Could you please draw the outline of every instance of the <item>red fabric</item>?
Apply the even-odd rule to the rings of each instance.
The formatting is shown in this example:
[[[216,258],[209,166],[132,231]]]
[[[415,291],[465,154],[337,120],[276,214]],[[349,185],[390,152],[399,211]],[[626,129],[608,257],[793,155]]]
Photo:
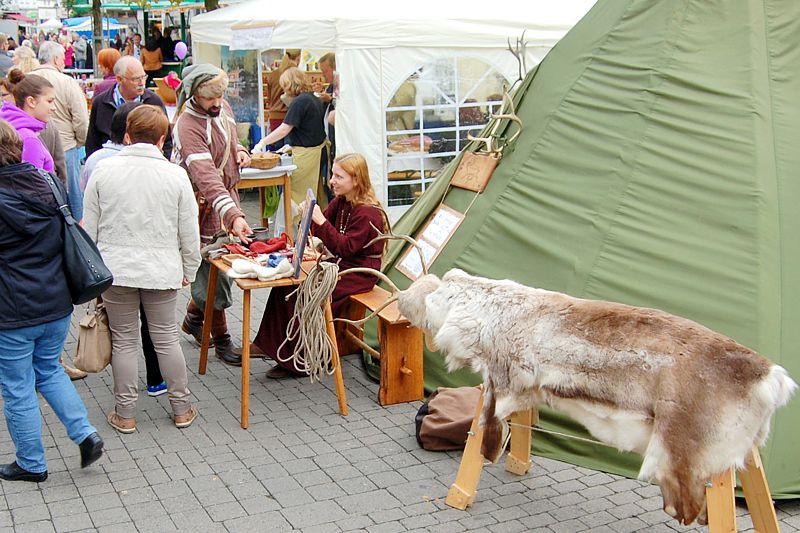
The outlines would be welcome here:
[[[322,240],[326,247],[340,259],[340,270],[353,267],[367,267],[380,270],[381,264],[380,255],[383,251],[384,241],[375,243],[366,250],[362,249],[375,235],[370,222],[383,232],[384,226],[382,212],[376,207],[363,205],[354,207],[342,197],[336,197],[324,211],[326,222],[321,225],[313,225],[314,234]],[[286,328],[294,312],[295,297],[285,302],[285,298],[295,287],[276,287],[271,290],[258,333],[253,342],[266,354],[276,361],[277,349],[286,337]],[[362,273],[347,275],[338,282],[333,292],[331,301],[333,316],[337,316],[343,304],[350,295],[369,291],[376,285],[377,277]],[[282,349],[281,356],[285,358],[294,351],[294,344],[289,342]],[[283,363],[277,363],[290,371],[299,374],[291,362]],[[344,228],[344,234],[339,233],[339,228]]]

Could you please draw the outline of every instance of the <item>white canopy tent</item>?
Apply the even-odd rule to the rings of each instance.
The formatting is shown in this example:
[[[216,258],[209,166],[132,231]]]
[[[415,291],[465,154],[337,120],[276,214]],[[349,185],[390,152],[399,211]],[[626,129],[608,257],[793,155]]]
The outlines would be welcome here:
[[[549,50],[593,5],[594,0],[562,0],[558,2],[534,2],[521,9],[508,2],[497,4],[469,0],[440,2],[421,0],[405,0],[400,3],[371,2],[365,3],[308,0],[299,8],[275,10],[275,5],[264,0],[252,0],[193,17],[191,29],[195,60],[221,65],[220,46],[227,46],[236,49],[276,49],[295,48],[335,52],[341,92],[337,101],[336,138],[338,154],[357,150],[366,156],[375,188],[380,198],[386,202],[387,186],[387,149],[385,109],[397,90],[415,70],[442,58],[479,58],[512,83],[518,77],[518,63],[507,47],[523,35],[527,44],[527,67],[531,68],[540,62]],[[389,208],[393,219],[406,208]]]
[[[56,18],[51,18],[43,22],[38,25],[38,28],[46,31],[49,30],[56,30],[61,29],[63,25],[62,21]]]

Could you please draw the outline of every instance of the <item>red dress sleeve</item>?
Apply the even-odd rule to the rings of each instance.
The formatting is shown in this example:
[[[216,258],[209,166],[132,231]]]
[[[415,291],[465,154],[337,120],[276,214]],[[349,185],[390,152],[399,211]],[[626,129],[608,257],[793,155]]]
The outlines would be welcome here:
[[[371,224],[383,232],[383,218],[380,210],[376,206],[360,205],[353,208],[346,220],[344,233],[340,233],[334,225],[339,211],[348,209],[349,205],[343,198],[336,198],[325,211],[326,221],[320,225],[313,224],[315,235],[319,237],[330,251],[340,258],[347,258],[357,255],[367,255],[374,253],[369,250],[364,250],[364,246],[377,235]],[[379,254],[383,247],[383,242],[375,243]]]

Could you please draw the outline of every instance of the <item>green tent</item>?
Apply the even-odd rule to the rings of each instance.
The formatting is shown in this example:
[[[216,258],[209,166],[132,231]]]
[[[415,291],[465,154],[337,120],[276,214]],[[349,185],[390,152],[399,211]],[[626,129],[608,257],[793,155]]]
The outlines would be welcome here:
[[[395,232],[416,235],[441,203],[467,215],[430,269],[439,276],[453,267],[491,278],[504,278],[577,296],[658,308],[697,321],[759,351],[800,379],[800,240],[795,234],[800,223],[800,4],[797,0],[600,0],[524,80],[513,97],[524,126],[521,137],[507,151],[482,195],[448,186],[457,158],[396,225]],[[554,412],[543,410],[541,426],[568,436],[534,434],[534,453],[598,469],[635,477],[641,459],[569,436],[588,436],[578,424]],[[800,456],[797,451],[800,423],[800,399],[796,398],[775,417],[772,437],[762,452],[774,497],[800,497]],[[426,388],[477,383],[477,377],[469,373],[447,374],[440,354],[425,353]],[[403,248],[391,247],[386,272],[403,289],[411,281],[395,268]]]

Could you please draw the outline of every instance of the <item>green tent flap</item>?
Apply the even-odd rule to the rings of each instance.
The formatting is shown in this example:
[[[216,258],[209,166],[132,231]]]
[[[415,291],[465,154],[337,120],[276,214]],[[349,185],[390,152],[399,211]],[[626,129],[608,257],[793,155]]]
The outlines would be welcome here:
[[[457,158],[396,225],[395,232],[415,235],[441,202],[467,215],[430,270],[439,275],[454,267],[490,278],[504,278],[585,298],[604,299],[660,309],[692,319],[737,340],[785,367],[797,381],[800,375],[800,240],[793,234],[800,223],[800,8],[797,0],[669,0],[600,0],[524,80],[514,96],[524,129],[512,150],[507,151],[483,194],[448,187]],[[800,463],[796,449],[800,430],[800,401],[796,398],[775,417],[771,439],[762,452],[774,497],[800,497]],[[640,459],[576,439],[535,434],[536,453],[594,468],[635,477]],[[447,374],[439,354],[425,353],[425,387],[474,385],[478,380],[472,373]],[[585,431],[566,417],[544,409],[542,426],[586,438]],[[385,271],[403,289],[411,281],[394,268],[402,247],[394,246]]]

